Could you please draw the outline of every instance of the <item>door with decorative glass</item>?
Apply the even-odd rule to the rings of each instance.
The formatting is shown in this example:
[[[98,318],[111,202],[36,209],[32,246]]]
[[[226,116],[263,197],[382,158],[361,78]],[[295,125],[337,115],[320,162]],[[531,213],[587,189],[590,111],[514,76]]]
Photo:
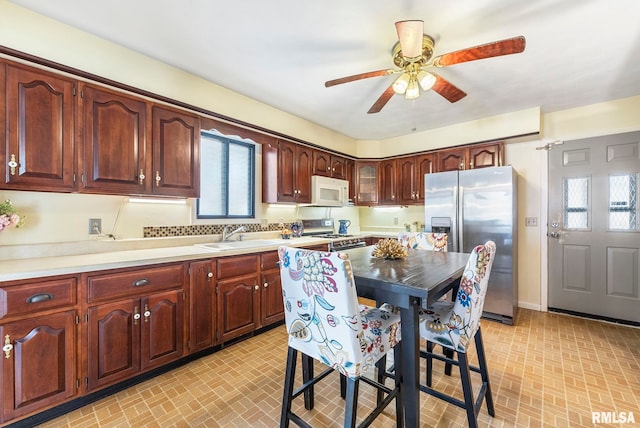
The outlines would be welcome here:
[[[640,168],[640,132],[634,132],[565,142],[549,151],[549,186],[548,243],[549,288],[548,303],[549,308],[636,323],[640,323],[640,221],[639,204]]]

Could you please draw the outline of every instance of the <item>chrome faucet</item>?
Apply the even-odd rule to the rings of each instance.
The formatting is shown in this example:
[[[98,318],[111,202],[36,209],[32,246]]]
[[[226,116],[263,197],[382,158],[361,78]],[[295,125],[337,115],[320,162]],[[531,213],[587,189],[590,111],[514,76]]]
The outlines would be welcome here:
[[[222,234],[222,241],[228,241],[233,235],[247,231],[247,229],[245,225],[243,225],[234,230],[230,232],[228,232],[228,230],[230,226],[228,225],[224,227]],[[240,235],[238,240],[242,240],[242,235]]]

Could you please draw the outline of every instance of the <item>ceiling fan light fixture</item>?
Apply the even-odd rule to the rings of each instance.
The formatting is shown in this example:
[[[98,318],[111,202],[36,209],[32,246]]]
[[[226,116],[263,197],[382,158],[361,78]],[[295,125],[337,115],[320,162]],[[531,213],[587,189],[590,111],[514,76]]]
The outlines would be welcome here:
[[[419,58],[422,54],[422,46],[424,22],[421,20],[407,20],[403,21],[399,21],[395,23],[399,41],[402,49],[402,55],[406,58]]]
[[[395,93],[400,95],[405,93],[406,92],[409,85],[410,79],[409,75],[406,73],[402,73],[396,80],[393,84],[392,86]]]
[[[434,85],[436,81],[436,77],[432,74],[425,71],[420,71],[417,75],[417,79],[419,83],[421,88],[426,91],[431,89]]]
[[[417,80],[414,78],[409,81],[409,84],[406,91],[405,96],[406,99],[413,99],[418,98],[420,94]]]

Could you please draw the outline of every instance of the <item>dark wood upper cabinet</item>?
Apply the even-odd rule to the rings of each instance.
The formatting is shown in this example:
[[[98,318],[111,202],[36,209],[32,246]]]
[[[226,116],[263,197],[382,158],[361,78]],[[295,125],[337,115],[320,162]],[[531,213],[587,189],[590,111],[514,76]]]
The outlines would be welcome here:
[[[273,174],[277,176],[276,182],[278,190],[274,201],[272,192],[266,195],[263,191],[263,196],[268,196],[267,201],[263,198],[263,202],[269,202],[311,203],[311,179],[313,156],[313,149],[297,144],[279,139],[278,145],[277,160],[277,166],[274,170],[272,158],[270,162],[265,163],[263,159],[263,176],[267,177]]]
[[[330,153],[319,150],[313,150],[313,162],[312,175],[317,175],[330,177],[338,179],[346,179],[346,163],[347,159],[343,157],[335,155],[331,155]]]
[[[381,161],[379,167],[379,178],[380,182],[379,187],[380,192],[379,199],[380,204],[398,204],[397,191],[396,164],[396,159],[387,160]]]
[[[151,170],[152,193],[156,195],[191,197],[199,198],[200,162],[199,150],[200,134],[200,122],[197,116],[164,107],[154,106],[152,111],[153,131],[153,166]]]
[[[503,163],[503,143],[491,143],[493,144],[467,146],[465,147],[442,150],[438,152],[438,172],[446,171],[470,169],[495,166],[501,166]]]
[[[415,193],[413,202],[420,204],[424,203],[425,185],[424,175],[435,172],[436,155],[432,153],[427,154],[424,154],[415,156],[415,167],[414,186]]]
[[[378,168],[380,162],[374,161],[355,161],[355,203],[358,205],[376,205],[378,202],[379,185]]]
[[[313,150],[313,162],[312,175],[331,176],[331,155],[326,152],[318,150]]]
[[[82,109],[84,156],[82,157],[83,189],[91,192],[113,194],[143,194],[151,192],[151,181],[155,179],[150,172],[147,163],[147,104],[143,100],[101,88],[85,85],[82,91]]]
[[[499,143],[495,144],[478,146],[469,146],[469,169],[488,167],[499,166],[503,166],[503,144]]]
[[[338,179],[346,179],[347,175],[346,167],[346,163],[347,159],[339,156],[331,156],[331,177]]]
[[[76,82],[66,77],[31,68],[0,62],[0,86],[6,93],[6,98],[1,100],[0,115],[3,119],[0,128],[3,143],[0,158],[4,179],[0,183],[0,187],[9,189],[70,192],[75,189],[74,177],[75,155],[74,122],[74,111]]]

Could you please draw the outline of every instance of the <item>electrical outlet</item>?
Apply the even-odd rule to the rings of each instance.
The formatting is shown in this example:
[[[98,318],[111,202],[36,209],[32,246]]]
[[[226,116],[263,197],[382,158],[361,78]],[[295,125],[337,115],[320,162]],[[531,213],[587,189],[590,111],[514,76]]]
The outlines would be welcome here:
[[[393,217],[393,223],[394,225],[398,225],[399,219],[398,217]]]
[[[100,235],[102,232],[101,219],[89,219],[89,234],[92,235]]]
[[[268,219],[264,218],[262,218],[261,221],[261,227],[263,228],[267,228],[268,226]]]
[[[526,227],[536,227],[537,225],[537,217],[526,217],[525,219],[525,223]]]

